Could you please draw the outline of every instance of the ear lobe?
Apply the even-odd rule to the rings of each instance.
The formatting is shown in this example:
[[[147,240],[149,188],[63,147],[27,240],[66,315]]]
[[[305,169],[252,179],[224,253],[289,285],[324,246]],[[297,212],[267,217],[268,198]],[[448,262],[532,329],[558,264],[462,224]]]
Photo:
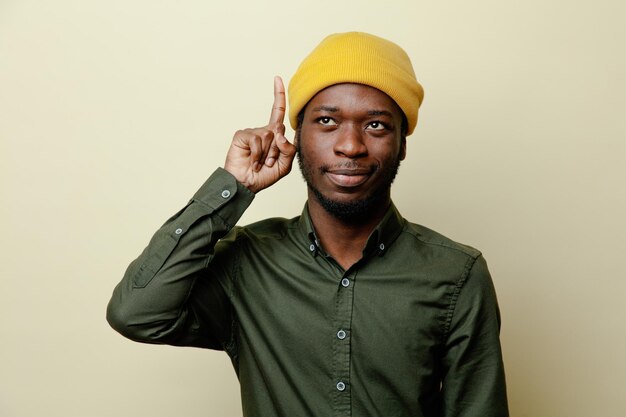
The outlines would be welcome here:
[[[399,156],[399,160],[404,160],[406,156],[406,137],[404,136],[402,136],[401,141],[401,147]]]
[[[301,125],[300,125],[296,128],[293,141],[293,145],[298,149],[301,133]]]

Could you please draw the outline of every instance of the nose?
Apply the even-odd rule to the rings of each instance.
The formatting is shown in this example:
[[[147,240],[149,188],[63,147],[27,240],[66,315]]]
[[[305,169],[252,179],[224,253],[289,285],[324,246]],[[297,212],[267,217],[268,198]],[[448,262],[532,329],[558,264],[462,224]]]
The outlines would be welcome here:
[[[351,158],[356,158],[367,154],[367,147],[364,140],[363,134],[364,132],[357,126],[350,125],[346,126],[338,132],[337,139],[334,145],[334,150],[335,154]]]

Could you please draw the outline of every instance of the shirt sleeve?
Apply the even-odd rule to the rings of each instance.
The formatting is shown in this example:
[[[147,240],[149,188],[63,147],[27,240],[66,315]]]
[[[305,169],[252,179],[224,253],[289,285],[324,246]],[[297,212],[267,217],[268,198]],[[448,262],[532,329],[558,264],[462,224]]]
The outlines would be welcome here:
[[[469,266],[469,270],[465,277],[460,280],[452,307],[443,358],[444,374],[442,383],[443,417],[508,417],[508,410],[503,362],[499,337],[500,325],[500,316],[494,287],[484,258],[480,256]]]
[[[228,172],[220,168],[200,188],[186,206],[173,216],[156,232],[143,252],[128,267],[122,280],[115,288],[107,309],[107,320],[114,329],[126,337],[136,341],[151,343],[161,343],[221,349],[226,349],[231,329],[231,309],[228,295],[227,270],[209,267],[215,255],[215,246],[234,226],[254,198],[254,194],[239,182]]]

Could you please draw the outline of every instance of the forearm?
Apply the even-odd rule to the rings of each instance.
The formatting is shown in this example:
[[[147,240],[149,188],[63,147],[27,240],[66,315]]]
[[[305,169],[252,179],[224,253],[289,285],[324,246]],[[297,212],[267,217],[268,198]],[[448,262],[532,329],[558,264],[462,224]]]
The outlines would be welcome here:
[[[113,328],[128,338],[139,341],[155,343],[171,343],[184,332],[192,321],[187,303],[197,277],[202,274],[206,274],[213,258],[215,244],[232,229],[255,196],[224,170],[218,169],[205,183],[184,208],[165,223],[155,234],[140,256],[129,265],[121,282],[116,286],[107,309],[107,319]]]

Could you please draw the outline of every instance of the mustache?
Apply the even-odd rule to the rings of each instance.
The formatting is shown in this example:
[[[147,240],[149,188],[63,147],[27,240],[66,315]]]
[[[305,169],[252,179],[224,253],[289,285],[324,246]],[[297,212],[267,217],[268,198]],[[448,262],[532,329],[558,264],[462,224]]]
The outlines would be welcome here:
[[[357,161],[345,161],[340,163],[334,164],[323,164],[318,168],[319,172],[323,174],[328,172],[345,171],[354,171],[372,173],[378,170],[379,166],[376,164],[365,165],[360,163]]]

